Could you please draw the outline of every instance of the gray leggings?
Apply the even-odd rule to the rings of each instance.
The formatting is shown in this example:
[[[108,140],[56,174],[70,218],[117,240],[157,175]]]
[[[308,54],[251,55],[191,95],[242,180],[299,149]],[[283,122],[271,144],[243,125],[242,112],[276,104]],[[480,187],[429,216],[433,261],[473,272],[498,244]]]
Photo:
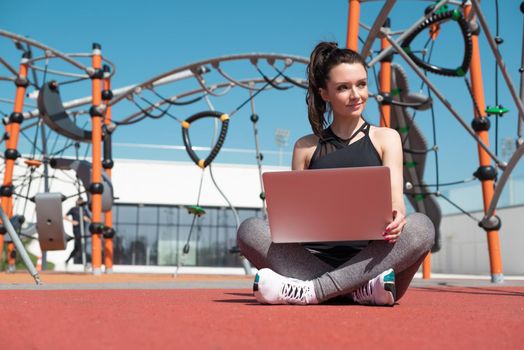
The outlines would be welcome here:
[[[272,243],[268,226],[266,221],[258,218],[251,218],[244,221],[239,228],[237,238],[239,247],[243,255],[258,269],[269,268],[284,276],[306,280],[313,280],[317,300],[322,302],[341,295],[347,295],[389,268],[393,268],[396,275],[397,300],[403,296],[424,258],[434,243],[434,228],[432,223],[425,214],[413,213],[406,218],[407,222],[399,238],[396,243],[391,244],[386,241],[373,241],[356,255],[338,267],[334,268],[314,255],[299,243]]]

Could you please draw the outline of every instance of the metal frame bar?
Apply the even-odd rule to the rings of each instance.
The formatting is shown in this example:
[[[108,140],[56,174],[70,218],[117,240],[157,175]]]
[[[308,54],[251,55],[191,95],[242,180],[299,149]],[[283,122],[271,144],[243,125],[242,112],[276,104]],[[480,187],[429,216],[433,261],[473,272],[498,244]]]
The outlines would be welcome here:
[[[31,275],[34,279],[37,286],[42,284],[40,277],[29,256],[25,248],[17,234],[16,231],[12,225],[9,218],[0,205],[0,215],[3,224],[10,236],[16,248],[20,254],[25,265]]]
[[[441,0],[434,8],[431,12],[421,18],[401,35],[397,38],[395,44],[397,44],[401,42],[407,37],[414,32],[421,23],[428,18],[440,8],[450,1],[448,0]],[[391,53],[393,49],[393,44],[391,47],[383,51],[379,54],[371,61],[368,63],[368,67],[371,67],[378,62]]]
[[[493,196],[491,200],[490,205],[484,216],[483,220],[489,220],[493,215],[496,209],[496,206],[501,195],[505,185],[512,171],[524,153],[524,144],[521,144],[516,150],[509,161],[507,166],[497,184]]]
[[[392,46],[408,64],[415,72],[435,94],[444,105],[451,113],[457,120],[466,130],[488,154],[495,162],[501,169],[506,169],[507,164],[498,158],[482,141],[463,119],[459,114],[446,99],[442,93],[438,90],[424,74],[420,69],[402,49],[399,45],[387,32],[388,31],[380,30],[385,36]]]
[[[504,62],[497,48],[497,46],[490,31],[485,18],[478,2],[478,0],[471,0],[474,10],[479,20],[481,26],[484,32],[488,42],[491,48],[496,59],[496,61],[502,73],[508,88],[516,106],[519,111],[520,118],[524,119],[524,106],[521,99],[518,96],[515,88],[508,73]]]
[[[36,41],[0,29],[0,35],[9,38],[13,40],[20,41],[41,49],[45,51],[49,51],[56,56],[60,57],[67,62],[71,64],[84,71],[88,72],[88,68],[80,63],[72,59],[65,54],[60,52],[45,45]]]
[[[361,51],[361,56],[365,59],[370,53],[373,44],[382,27],[388,16],[390,12],[394,6],[397,0],[388,0],[383,6],[373,25],[370,30],[365,42]]]

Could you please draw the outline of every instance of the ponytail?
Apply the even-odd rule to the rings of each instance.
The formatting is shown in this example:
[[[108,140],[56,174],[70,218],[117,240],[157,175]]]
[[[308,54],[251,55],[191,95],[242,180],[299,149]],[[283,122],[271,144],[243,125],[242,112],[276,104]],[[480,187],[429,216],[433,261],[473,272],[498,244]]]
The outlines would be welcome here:
[[[320,88],[326,88],[326,83],[329,79],[329,74],[332,68],[337,65],[343,63],[361,63],[366,70],[366,64],[363,58],[355,51],[348,49],[339,49],[337,43],[333,42],[320,42],[313,50],[310,57],[310,61],[307,67],[308,86],[308,90],[306,94],[306,102],[308,106],[308,117],[313,133],[321,138],[323,131],[327,125],[327,121],[325,115],[330,112],[328,105],[323,99],[320,93]]]

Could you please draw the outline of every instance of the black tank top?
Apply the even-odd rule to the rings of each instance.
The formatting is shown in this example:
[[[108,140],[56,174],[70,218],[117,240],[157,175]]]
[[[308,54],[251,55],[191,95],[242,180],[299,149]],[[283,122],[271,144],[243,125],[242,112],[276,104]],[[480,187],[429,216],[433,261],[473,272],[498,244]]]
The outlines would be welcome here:
[[[318,142],[309,165],[309,169],[337,168],[344,167],[382,166],[382,161],[377,151],[373,145],[369,136],[370,125],[365,121],[360,128],[354,132],[352,136],[348,139],[342,139],[333,133],[330,127],[325,130]],[[362,138],[351,144],[348,144],[360,133],[365,134]]]
[[[323,136],[319,139],[308,168],[313,169],[373,166],[378,166],[382,165],[382,161],[369,136],[370,125],[365,121],[364,124],[357,130],[353,134],[349,139],[342,139],[335,135],[330,127],[324,130]],[[354,241],[348,242],[310,243],[302,245],[322,260],[336,268],[346,261],[350,259],[370,243],[367,241]],[[351,140],[356,137],[359,133],[365,134],[362,138],[350,144]]]

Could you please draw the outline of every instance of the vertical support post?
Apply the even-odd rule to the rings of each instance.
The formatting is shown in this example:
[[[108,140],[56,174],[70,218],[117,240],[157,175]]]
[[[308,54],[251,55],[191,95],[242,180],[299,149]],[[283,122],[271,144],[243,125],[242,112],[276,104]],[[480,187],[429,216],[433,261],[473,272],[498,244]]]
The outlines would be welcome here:
[[[350,49],[358,52],[358,35],[359,31],[360,11],[360,0],[349,0],[348,25],[347,32],[347,36],[346,47]]]
[[[475,122],[488,117],[485,114],[486,107],[485,105],[482,75],[478,34],[472,34],[472,45],[473,51],[470,71],[473,95],[476,101],[479,111],[474,108]],[[498,230],[487,231],[488,246],[490,261],[491,281],[495,283],[500,283],[504,280],[499,238]],[[481,178],[483,196],[484,210],[484,214],[488,210],[494,191],[493,178]],[[480,166],[478,172],[480,175],[482,169],[492,169],[490,156],[478,145],[478,154]],[[487,122],[488,127],[481,128],[477,128],[476,132],[478,136],[484,143],[489,146],[489,136],[488,132],[489,126]],[[471,4],[465,7],[465,15],[468,16],[471,10]],[[496,172],[490,171],[494,174]]]
[[[114,165],[112,157],[112,136],[111,138],[112,131],[109,127],[112,116],[111,106],[109,106],[109,102],[113,96],[111,89],[110,74],[110,67],[105,64],[103,68],[104,76],[102,96],[104,103],[104,105],[108,107],[105,109],[104,126],[104,134],[103,138],[104,150],[102,166],[109,178],[111,178],[113,165]],[[105,273],[112,273],[113,269],[113,237],[115,232],[113,228],[112,209],[104,213],[104,257]]]
[[[102,60],[101,53],[101,45],[94,42],[93,47],[92,66],[93,72],[91,76],[92,84],[92,104],[90,111],[92,126],[92,173],[91,184],[89,190],[91,194],[91,200],[92,222],[90,225],[90,231],[92,235],[92,258],[93,274],[98,275],[101,273],[102,254],[102,248],[101,235],[103,231],[103,226],[101,222],[102,210],[102,197],[103,187],[101,169],[102,169],[101,158],[102,120],[102,114],[100,110],[101,100],[101,83],[103,76],[101,65]]]
[[[380,92],[384,94],[391,94],[391,64],[393,55],[389,55],[379,62],[381,66],[379,80],[380,88]],[[380,104],[381,111],[380,116],[381,114],[380,125],[382,127],[390,127],[391,111],[391,105],[387,104]],[[388,41],[383,34],[381,37],[381,50],[387,49],[390,45]],[[390,25],[390,19],[388,18],[382,27],[387,31],[389,31]]]
[[[13,214],[13,205],[12,196],[14,191],[14,187],[12,182],[15,162],[20,155],[17,148],[20,130],[20,126],[24,119],[22,112],[23,110],[24,100],[28,83],[27,75],[28,73],[28,61],[30,57],[30,53],[26,52],[22,56],[20,64],[18,77],[15,81],[16,89],[15,99],[13,112],[9,118],[9,123],[6,129],[9,134],[9,137],[6,143],[5,158],[5,164],[3,184],[0,188],[1,206],[7,218],[11,218]],[[2,256],[4,239],[4,235],[0,233],[0,260]],[[3,223],[3,226],[6,227],[8,223]]]
[[[42,154],[44,170],[44,192],[50,192],[49,179],[49,159],[47,151],[47,140],[45,124],[42,119],[40,123],[40,128],[42,143]],[[47,268],[47,251],[42,251],[42,269],[44,272]]]

